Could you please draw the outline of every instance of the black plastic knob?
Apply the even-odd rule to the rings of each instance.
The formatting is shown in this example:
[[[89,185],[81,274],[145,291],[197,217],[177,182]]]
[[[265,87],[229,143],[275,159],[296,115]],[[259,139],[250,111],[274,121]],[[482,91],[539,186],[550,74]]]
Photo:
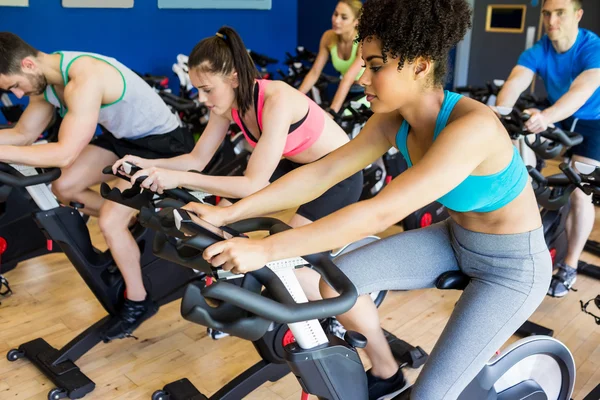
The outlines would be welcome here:
[[[346,331],[345,335],[344,336],[344,340],[349,344],[355,348],[362,348],[366,347],[367,343],[367,338],[363,335],[357,332],[353,331]]]

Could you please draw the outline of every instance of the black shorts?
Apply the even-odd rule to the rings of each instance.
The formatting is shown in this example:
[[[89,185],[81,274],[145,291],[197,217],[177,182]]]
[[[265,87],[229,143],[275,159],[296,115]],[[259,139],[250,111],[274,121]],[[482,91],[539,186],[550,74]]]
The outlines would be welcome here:
[[[571,131],[571,130],[582,135],[584,139],[582,143],[569,149],[567,153],[569,155],[575,155],[589,158],[600,162],[600,120],[583,120],[579,119],[573,128],[574,117],[570,117],[560,123],[562,129]]]
[[[306,204],[301,205],[297,211],[298,214],[312,221],[315,221],[345,207],[358,201],[361,195],[363,187],[363,175],[361,170],[355,174],[333,186],[319,197]],[[289,172],[303,165],[285,159],[281,161],[271,177],[270,182],[273,182]]]
[[[193,135],[185,128],[179,127],[168,133],[155,135],[151,135],[137,139],[119,139],[105,129],[102,129],[102,134],[93,139],[90,144],[109,150],[120,158],[126,155],[134,155],[143,158],[148,159],[169,158],[180,155],[190,153],[194,146]]]

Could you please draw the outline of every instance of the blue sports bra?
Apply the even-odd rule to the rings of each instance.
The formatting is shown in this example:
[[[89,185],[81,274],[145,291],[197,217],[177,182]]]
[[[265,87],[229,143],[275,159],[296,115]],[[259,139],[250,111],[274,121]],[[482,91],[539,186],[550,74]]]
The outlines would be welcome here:
[[[470,175],[456,187],[437,200],[447,208],[459,212],[490,212],[501,208],[516,198],[522,191],[529,179],[527,170],[515,146],[511,162],[501,171],[493,174],[484,176]],[[447,124],[449,117],[457,102],[461,99],[463,95],[446,91],[443,103],[437,118],[433,140],[435,140]],[[407,147],[407,138],[410,128],[408,122],[404,120],[396,136],[396,144],[410,168],[412,164]]]

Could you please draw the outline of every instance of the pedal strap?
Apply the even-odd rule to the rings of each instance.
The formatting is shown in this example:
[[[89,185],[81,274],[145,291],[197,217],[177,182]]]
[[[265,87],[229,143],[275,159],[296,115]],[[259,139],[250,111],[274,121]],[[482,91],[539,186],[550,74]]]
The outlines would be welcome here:
[[[566,282],[565,277],[559,272],[553,275],[552,278],[551,282],[550,287],[552,290],[551,292],[554,297],[558,284],[562,284],[568,291],[572,291],[577,292],[578,290],[572,287],[572,285]],[[559,267],[559,269],[564,271],[564,268]]]

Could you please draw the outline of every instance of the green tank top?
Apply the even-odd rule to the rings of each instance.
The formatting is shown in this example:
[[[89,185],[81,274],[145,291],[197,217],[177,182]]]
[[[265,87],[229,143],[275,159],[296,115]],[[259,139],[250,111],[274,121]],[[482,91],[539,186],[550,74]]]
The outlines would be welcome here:
[[[337,49],[337,44],[331,47],[330,52],[332,63],[334,67],[341,75],[345,75],[355,60],[357,53],[359,44],[355,41],[353,44],[351,55],[348,60],[344,60],[339,57]],[[358,80],[362,75],[364,71],[364,67],[360,72],[356,78]]]
[[[66,51],[56,52],[61,55],[60,67],[65,87],[69,82],[69,69],[72,63],[80,57],[92,57],[105,62],[114,67],[121,74],[124,84],[123,92],[120,98],[112,103],[102,105],[98,117],[98,124],[117,138],[135,139],[151,135],[165,134],[174,130],[179,126],[178,120],[158,94],[137,74],[113,58],[93,53]],[[61,116],[65,116],[68,111],[67,106],[63,102],[52,85],[48,85],[44,94],[45,100],[58,109]]]

